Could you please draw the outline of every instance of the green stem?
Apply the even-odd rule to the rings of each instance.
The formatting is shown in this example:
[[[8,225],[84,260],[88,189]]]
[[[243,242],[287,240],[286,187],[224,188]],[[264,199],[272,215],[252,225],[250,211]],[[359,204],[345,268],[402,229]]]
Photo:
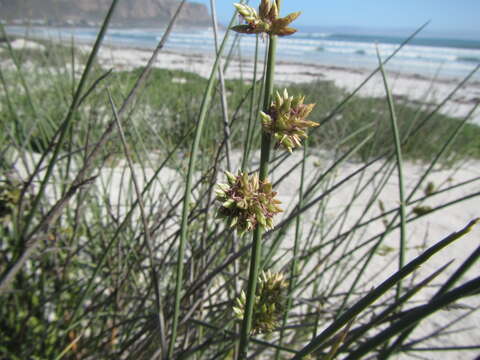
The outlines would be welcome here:
[[[434,300],[439,297],[445,294],[474,264],[480,257],[480,245],[469,257],[441,287],[433,297],[432,300]],[[395,352],[414,330],[418,325],[420,323],[416,323],[416,324],[404,331],[387,350],[379,354],[379,359],[387,359]]]
[[[113,0],[104,21],[88,59],[80,81],[66,116],[58,130],[58,139],[55,135],[49,146],[49,151],[52,150],[53,152],[48,164],[47,169],[40,183],[38,191],[31,203],[31,207],[23,223],[23,227],[19,232],[18,236],[23,238],[22,244],[27,244],[32,235],[28,233],[30,226],[35,223],[34,218],[37,214],[40,203],[44,196],[47,186],[53,175],[53,171],[66,138],[67,132],[74,119],[74,115],[78,107],[84,87],[94,65],[94,61],[102,43],[117,4],[119,0]],[[6,291],[10,286],[15,276],[20,270],[22,266],[35,250],[38,245],[38,241],[29,243],[18,258],[12,263],[13,265],[3,272],[0,276],[0,293]],[[45,155],[36,165],[35,174],[40,168],[40,167]],[[36,228],[41,229],[43,221]],[[50,216],[46,216],[44,220],[50,219]]]
[[[467,282],[463,285],[458,287],[451,291],[433,299],[425,305],[422,305],[412,309],[393,324],[361,345],[346,358],[348,360],[360,359],[366,354],[370,353],[391,337],[416,325],[419,321],[452,304],[465,297],[472,296],[480,290],[480,277],[477,277],[472,280]]]
[[[404,266],[405,258],[406,225],[406,212],[403,168],[403,163],[400,137],[397,118],[394,106],[393,98],[388,84],[386,75],[379,52],[377,47],[377,56],[379,61],[379,65],[385,88],[390,115],[392,129],[395,145],[395,152],[397,165],[399,188],[399,198],[400,204],[399,211],[401,224],[400,229],[400,244],[398,268],[400,269]],[[401,282],[399,281],[397,285],[396,300],[399,299],[401,292]]]
[[[327,327],[316,337],[293,357],[292,360],[302,359],[307,355],[315,351],[343,327],[391,289],[400,281],[412,273],[438,252],[470,232],[475,225],[480,222],[480,218],[472,221],[469,224],[459,231],[451,234],[435,244],[407,264],[405,266],[375,288],[353,305],[336,320]],[[360,356],[355,358],[359,360]]]
[[[29,227],[33,223],[33,219],[38,210],[40,203],[52,174],[67,134],[67,130],[70,128],[75,113],[79,104],[80,99],[88,78],[94,66],[94,61],[100,48],[108,28],[118,2],[118,0],[113,0],[104,21],[88,59],[83,73],[65,119],[61,125],[60,131],[56,144],[53,149],[53,153],[44,177],[41,182],[36,196],[32,203],[30,211],[26,217],[24,224],[23,234],[27,235]]]
[[[257,226],[254,232],[249,274],[249,278],[247,290],[247,298],[244,317],[241,330],[240,339],[239,352],[238,359],[245,359],[247,355],[248,344],[252,323],[254,302],[258,276],[260,271],[261,253],[262,252],[261,243],[264,230],[263,226]],[[269,40],[269,47],[265,85],[265,93],[263,105],[265,113],[269,111],[273,89],[275,64],[276,42],[276,36],[270,35]],[[268,167],[270,158],[271,140],[270,134],[262,131],[261,155],[259,177],[260,181],[266,180],[268,173]]]
[[[172,359],[174,351],[179,321],[180,309],[180,302],[182,294],[184,264],[183,264],[188,232],[188,221],[194,169],[198,155],[198,150],[203,131],[203,129],[213,94],[216,77],[220,64],[221,54],[223,53],[230,31],[227,31],[218,51],[204,96],[195,132],[194,139],[191,149],[191,155],[189,161],[182,212],[180,242],[178,251],[176,273],[174,308],[171,337],[168,352],[168,359]],[[229,28],[233,25],[236,15],[234,15],[228,27]]]
[[[25,78],[23,70],[21,68],[21,64],[14,50],[11,45],[10,41],[7,36],[4,26],[0,23],[0,36],[5,39],[9,55],[13,62],[18,74],[21,86],[25,92],[27,101],[30,108],[32,112],[32,115],[36,118],[38,114],[37,113],[36,107],[33,101],[33,98],[30,92],[30,90]]]
[[[257,93],[257,87],[256,80],[257,82],[258,61],[259,39],[259,35],[257,35],[256,40],[254,63],[253,77],[252,84],[252,91],[250,101],[250,111],[245,140],[244,147],[244,152],[242,162],[242,172],[245,172],[247,167],[252,142],[253,138],[253,131],[254,127],[253,125],[253,121],[256,117],[254,109],[255,105],[255,100]]]
[[[290,272],[288,294],[288,298],[283,319],[283,324],[280,331],[279,346],[282,347],[285,333],[285,329],[288,319],[288,315],[293,303],[293,294],[296,284],[298,261],[298,252],[301,230],[302,217],[300,214],[296,219],[295,236],[293,252]],[[298,207],[302,207],[303,203],[303,199],[305,176],[305,168],[308,146],[308,139],[305,139],[300,183]],[[276,352],[275,359],[279,360],[281,351],[279,347]]]

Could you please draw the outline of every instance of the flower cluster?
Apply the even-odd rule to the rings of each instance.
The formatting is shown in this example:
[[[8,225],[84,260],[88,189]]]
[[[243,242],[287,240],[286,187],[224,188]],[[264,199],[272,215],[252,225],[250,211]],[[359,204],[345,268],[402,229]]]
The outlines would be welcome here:
[[[268,114],[264,112],[260,113],[262,119],[263,129],[274,136],[278,143],[292,153],[293,148],[301,146],[301,138],[307,138],[306,129],[317,126],[320,124],[306,120],[307,116],[311,113],[316,104],[304,104],[305,96],[290,96],[285,88],[283,96],[277,91],[274,101],[272,103]]]
[[[4,185],[0,185],[0,222],[6,221],[12,214],[17,206],[20,199],[21,191],[20,186],[16,186],[8,182]]]
[[[234,4],[234,5],[247,24],[237,25],[231,29],[239,33],[252,34],[268,33],[267,34],[283,36],[290,35],[296,32],[297,30],[287,26],[300,16],[300,12],[292,13],[282,18],[279,17],[279,13],[277,5],[275,1],[270,2],[270,0],[262,0],[260,4],[258,14],[255,9],[247,5],[238,3]]]
[[[286,299],[285,292],[287,288],[288,284],[282,273],[273,273],[269,271],[262,273],[259,278],[253,307],[254,311],[253,316],[251,334],[267,333],[273,331],[277,325],[285,309]],[[235,315],[239,320],[243,319],[246,306],[246,296],[243,290],[236,300],[236,304],[233,308]]]
[[[249,177],[247,172],[235,175],[227,171],[226,173],[228,184],[217,184],[216,194],[217,200],[222,203],[218,211],[218,217],[226,219],[231,227],[235,227],[240,235],[253,230],[259,224],[267,229],[273,228],[273,216],[282,211],[278,206],[281,202],[275,198],[277,193],[272,190],[272,184],[266,180],[260,181],[257,173]]]

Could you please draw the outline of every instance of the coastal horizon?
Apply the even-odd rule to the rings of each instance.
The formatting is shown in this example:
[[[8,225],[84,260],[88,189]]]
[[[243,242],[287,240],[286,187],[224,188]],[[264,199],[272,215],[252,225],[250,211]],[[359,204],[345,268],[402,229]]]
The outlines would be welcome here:
[[[458,56],[480,56],[480,48],[444,47],[453,40],[435,39],[430,47],[424,43],[432,40],[429,37],[416,40],[424,45],[406,45],[384,66],[392,77],[392,93],[404,101],[421,104],[427,110],[438,104],[467,76],[471,76],[470,80],[440,111],[446,115],[460,117],[466,116],[480,97],[480,72],[474,71],[480,65],[470,61],[464,62],[456,60]],[[361,36],[353,34],[353,39],[339,33],[325,33],[316,31],[293,39],[280,39],[280,44],[287,49],[278,53],[277,81],[284,83],[308,83],[318,81],[331,81],[337,86],[351,93],[379,66],[372,34]],[[165,45],[162,55],[153,66],[162,69],[183,70],[208,78],[213,63],[214,47],[214,36],[211,28],[199,28],[183,27],[172,32],[169,40]],[[158,28],[113,28],[105,35],[105,45],[99,55],[100,62],[106,69],[131,70],[145,66],[149,56],[165,30]],[[13,45],[20,50],[25,47],[45,47],[28,40],[49,41],[70,46],[71,42],[88,54],[97,32],[97,28],[55,27],[23,27],[7,27],[7,32],[21,38]],[[225,73],[226,78],[252,80],[255,40],[244,37],[229,40],[229,47],[236,41],[237,51],[229,53],[231,70]],[[358,93],[362,96],[384,97],[382,79],[378,73]],[[404,39],[398,33],[396,37],[382,36],[385,42],[378,45],[383,59],[392,54]],[[261,64],[266,43],[259,40],[259,60]],[[435,50],[437,58],[430,56],[430,60],[418,58],[419,54],[427,54]],[[473,123],[480,124],[480,111],[470,115]],[[315,50],[320,43],[332,52]],[[480,41],[470,41],[468,45],[480,47]],[[465,42],[459,41],[456,45],[461,46]],[[305,56],[294,55],[299,52]],[[219,37],[225,36],[220,32]]]
[[[301,32],[285,39],[279,38],[281,46],[278,55],[280,60],[312,64],[371,70],[378,66],[376,51],[377,46],[383,59],[392,54],[399,45],[408,38],[408,30],[384,32],[379,29],[359,29],[355,30],[341,27],[321,27],[303,26],[308,32]],[[462,79],[480,63],[480,39],[432,37],[435,33],[420,33],[410,40],[398,54],[387,65],[387,70],[408,74],[415,74],[430,77]],[[174,29],[165,47],[166,50],[188,53],[214,54],[214,35],[211,27],[184,27]],[[93,42],[99,29],[93,27],[77,27],[7,26],[6,31],[12,35],[60,41]],[[105,40],[106,44],[152,50],[163,34],[165,28],[137,27],[116,27],[108,31]],[[251,37],[240,37],[238,52],[233,55],[252,58],[255,50],[255,40]],[[261,54],[264,50],[265,42],[260,40]],[[222,38],[226,32],[221,29],[217,37]],[[480,80],[480,74],[476,73],[473,78]]]

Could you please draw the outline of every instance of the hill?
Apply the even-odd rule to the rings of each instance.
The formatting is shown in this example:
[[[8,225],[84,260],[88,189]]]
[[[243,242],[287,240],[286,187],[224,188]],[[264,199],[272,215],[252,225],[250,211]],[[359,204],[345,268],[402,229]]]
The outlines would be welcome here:
[[[0,19],[8,23],[23,23],[28,22],[52,24],[90,25],[102,21],[112,0],[0,0]],[[181,1],[175,0],[121,0],[117,7],[113,22],[119,25],[154,26],[166,23],[176,10]],[[195,26],[206,26],[211,22],[207,7],[202,4],[187,1],[178,20],[179,24]]]

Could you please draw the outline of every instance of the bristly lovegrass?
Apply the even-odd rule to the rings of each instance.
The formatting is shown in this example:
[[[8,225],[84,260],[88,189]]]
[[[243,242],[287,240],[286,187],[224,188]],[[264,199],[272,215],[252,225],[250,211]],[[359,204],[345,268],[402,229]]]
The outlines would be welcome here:
[[[386,99],[357,96],[364,83],[351,95],[327,81],[291,84],[275,82],[277,36],[293,34],[299,11],[282,17],[280,1],[262,0],[257,10],[242,0],[216,52],[215,62],[208,79],[186,71],[154,68],[184,2],[180,4],[162,39],[145,66],[132,69],[109,69],[95,57],[117,1],[113,1],[96,46],[86,52],[72,42],[62,44],[36,39],[37,47],[20,49],[7,33],[0,49],[0,357],[11,359],[133,358],[138,359],[283,359],[320,358],[325,359],[390,358],[419,352],[446,359],[449,351],[465,351],[465,357],[473,357],[480,346],[458,324],[476,324],[480,284],[475,269],[480,253],[474,230],[480,179],[474,168],[480,157],[480,127],[468,122],[478,108],[478,102],[462,120],[438,112],[475,75],[473,71],[433,109],[393,96],[385,80]],[[232,72],[232,59],[243,36],[257,37],[253,80]],[[387,63],[421,28],[396,49],[365,81],[377,72],[387,78]],[[212,25],[215,29],[215,1],[211,1]],[[227,41],[233,30],[239,31],[232,43]],[[258,61],[264,48],[265,61]],[[444,217],[454,218],[450,225]]]

